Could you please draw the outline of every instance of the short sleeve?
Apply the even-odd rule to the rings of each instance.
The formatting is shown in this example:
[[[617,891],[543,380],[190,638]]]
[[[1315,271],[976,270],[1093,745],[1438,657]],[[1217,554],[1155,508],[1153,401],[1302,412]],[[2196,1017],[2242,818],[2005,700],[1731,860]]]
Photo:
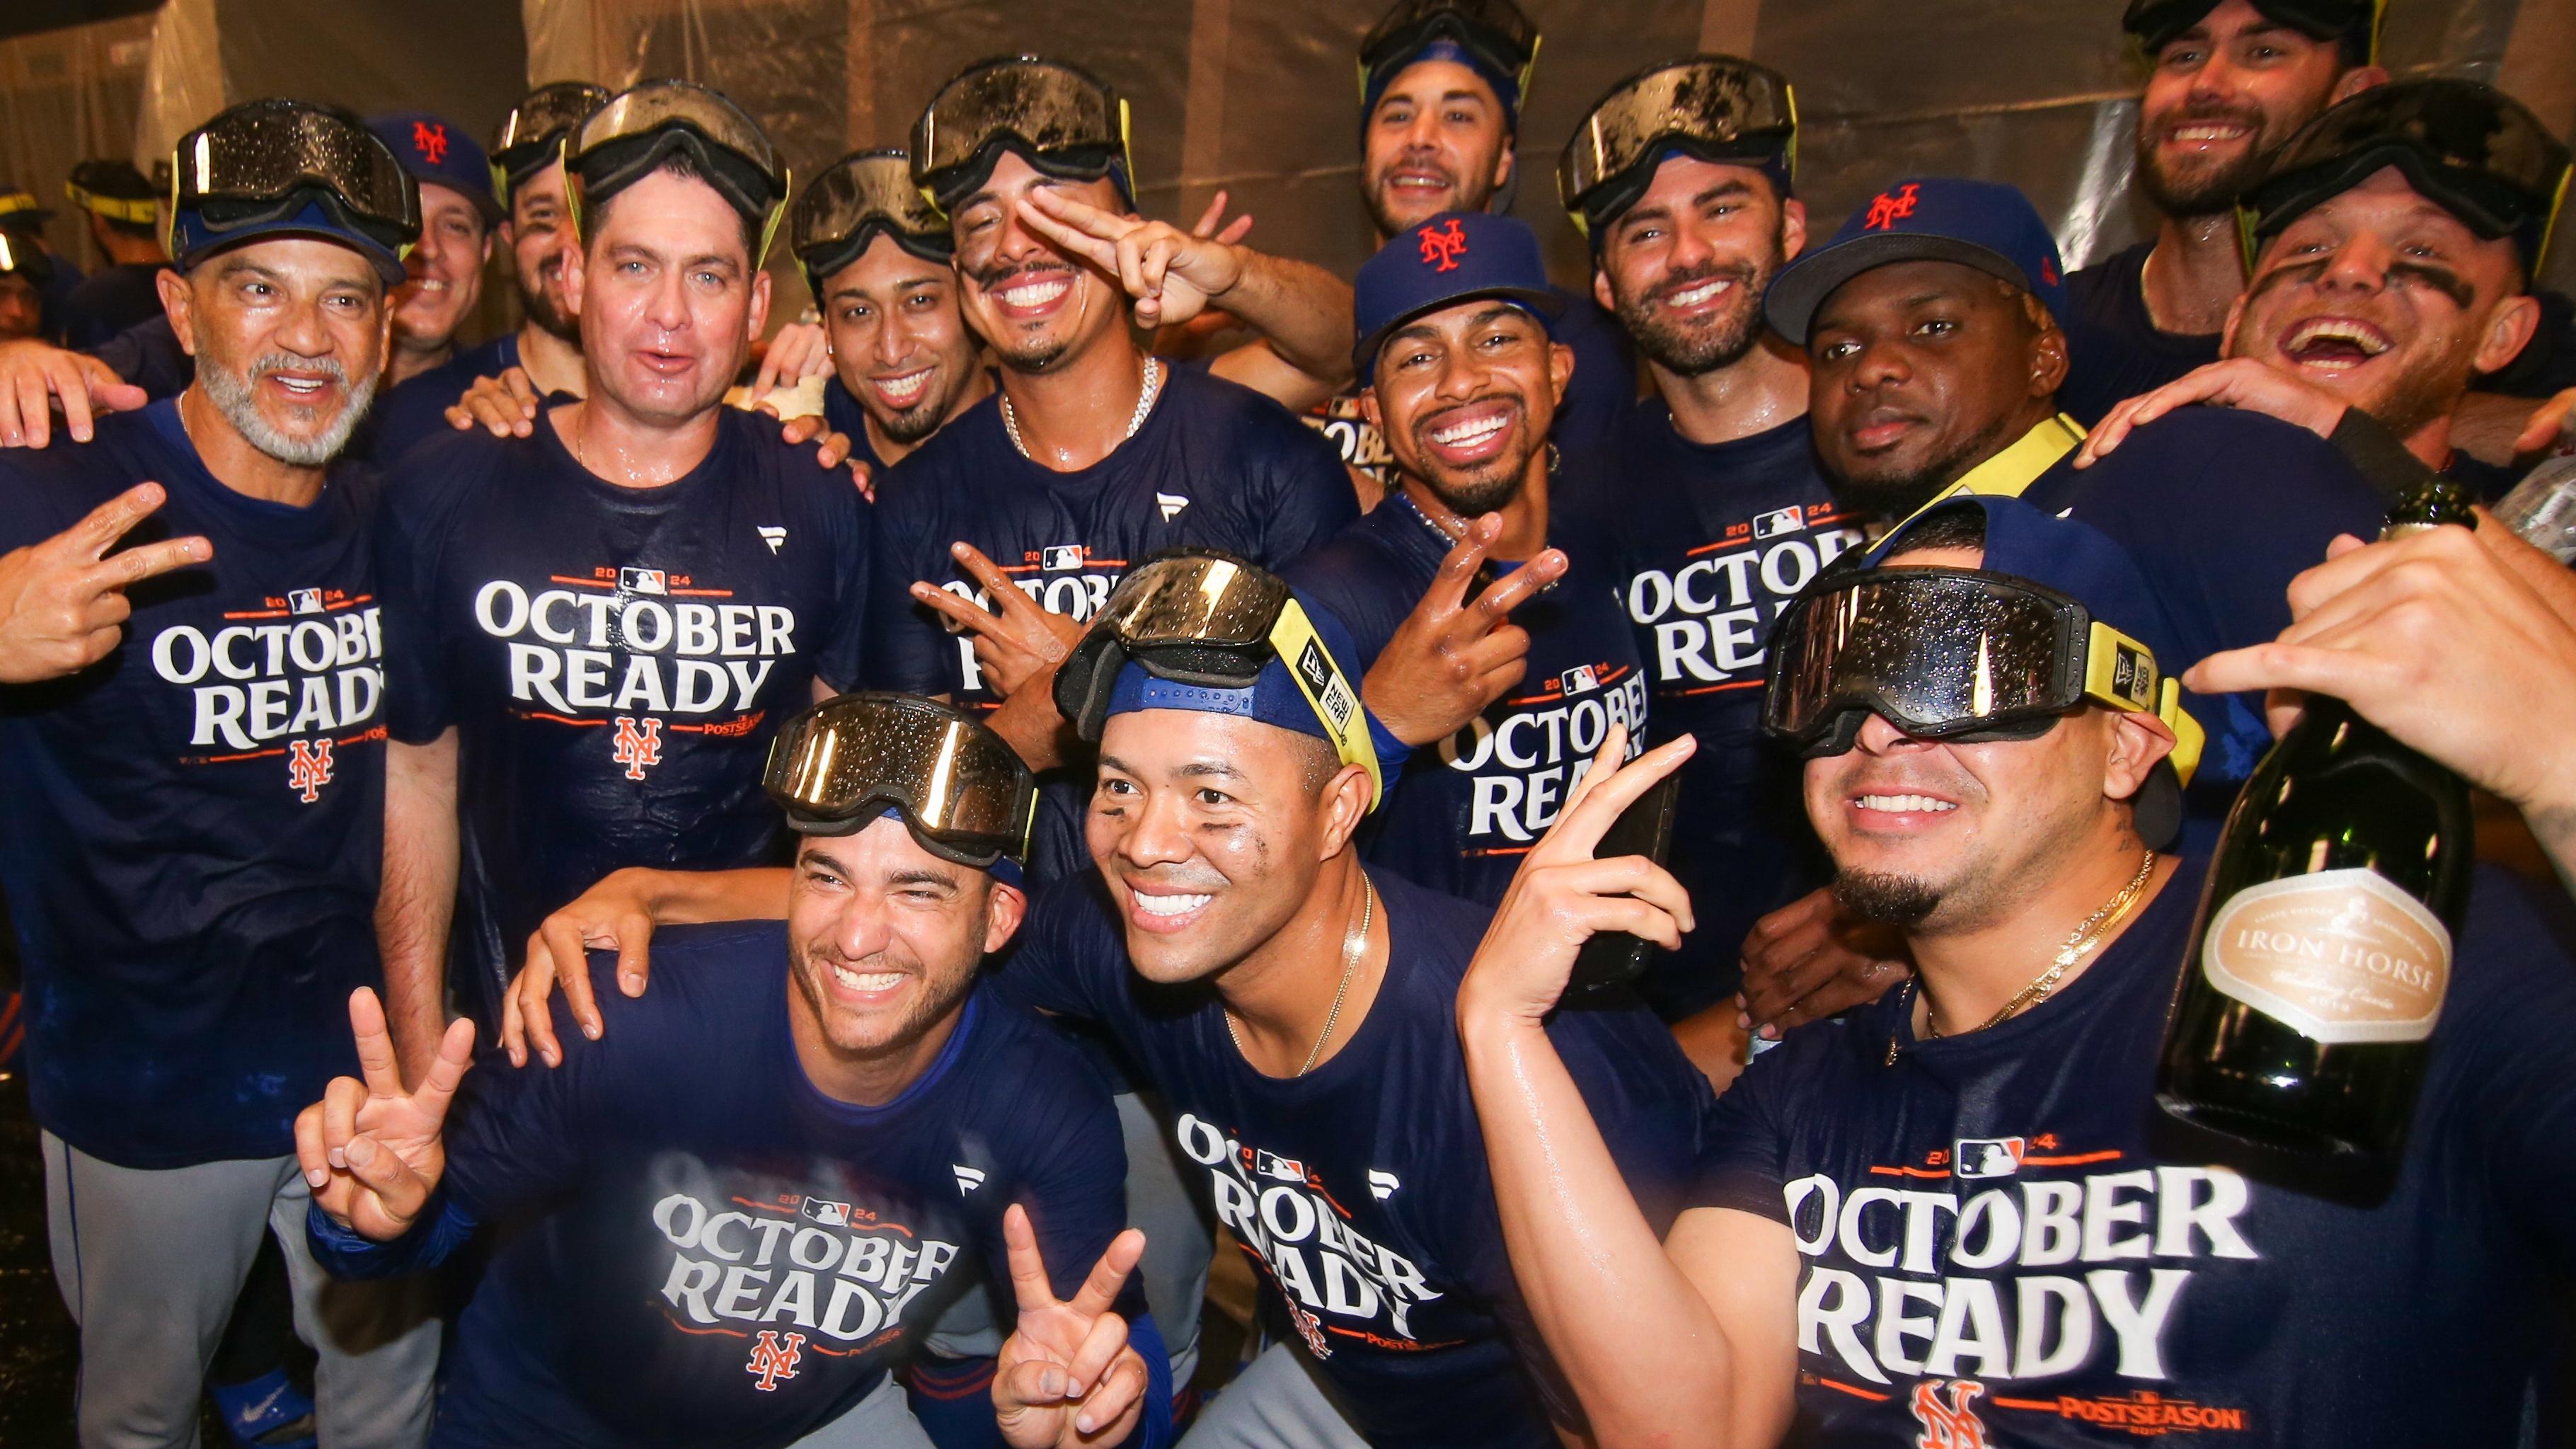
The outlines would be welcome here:
[[[1787,1222],[1780,1092],[1793,1066],[1786,1058],[1785,1046],[1757,1055],[1715,1104],[1705,1125],[1686,1208],[1731,1208],[1773,1221]]]
[[[957,643],[909,593],[912,583],[949,576],[940,559],[924,559],[929,528],[937,513],[936,491],[943,481],[912,458],[889,470],[879,489],[880,503],[872,515],[873,529],[864,610],[872,627],[862,666],[866,687],[934,695],[955,693],[962,688],[956,665]]]
[[[1265,445],[1273,451],[1264,473],[1267,487],[1261,490],[1261,515],[1254,521],[1259,533],[1256,561],[1274,569],[1311,551],[1358,518],[1357,498],[1348,472],[1330,443],[1320,434],[1263,399],[1262,405],[1277,416],[1261,419],[1271,435]]]
[[[385,714],[391,739],[418,746],[434,741],[455,722],[455,704],[447,676],[444,641],[434,608],[434,570],[437,550],[425,536],[425,519],[403,468],[387,478],[387,499],[374,532],[375,570],[381,597],[385,671]]]

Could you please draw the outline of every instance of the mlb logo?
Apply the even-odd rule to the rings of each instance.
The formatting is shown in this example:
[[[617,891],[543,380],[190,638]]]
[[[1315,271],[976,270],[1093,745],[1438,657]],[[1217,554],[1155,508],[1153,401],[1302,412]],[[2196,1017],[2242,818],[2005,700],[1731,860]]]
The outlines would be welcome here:
[[[1806,525],[1803,508],[1790,507],[1761,514],[1753,520],[1753,536],[1758,541],[1804,530]]]
[[[2014,1176],[2023,1159],[2026,1143],[2023,1137],[1996,1139],[1962,1139],[1955,1142],[1954,1173],[1958,1179],[1989,1179]]]
[[[619,571],[619,589],[625,592],[656,595],[664,595],[667,591],[665,574],[663,570],[637,567],[621,567]]]
[[[320,589],[290,590],[287,596],[289,613],[298,615],[319,614],[325,611]]]
[[[1047,572],[1075,571],[1082,568],[1085,560],[1083,548],[1079,545],[1058,545],[1045,547],[1041,553],[1041,568]]]
[[[1583,665],[1564,670],[1559,677],[1563,694],[1572,695],[1589,691],[1598,686],[1598,672],[1595,666]]]
[[[849,1227],[851,1219],[851,1205],[847,1203],[819,1200],[808,1197],[800,1202],[799,1217],[826,1227]]]
[[[1301,1161],[1282,1158],[1266,1151],[1255,1151],[1255,1170],[1257,1175],[1275,1180],[1291,1182],[1302,1182],[1305,1177],[1305,1170]]]

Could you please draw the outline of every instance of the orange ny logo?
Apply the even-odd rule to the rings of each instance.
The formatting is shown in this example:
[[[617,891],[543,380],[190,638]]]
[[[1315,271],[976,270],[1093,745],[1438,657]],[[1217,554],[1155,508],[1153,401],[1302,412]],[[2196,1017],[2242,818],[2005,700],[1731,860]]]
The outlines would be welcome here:
[[[435,165],[442,164],[449,143],[444,123],[415,122],[413,128],[413,145],[429,164]]]
[[[1912,217],[1916,206],[1918,183],[1904,183],[1895,193],[1881,193],[1871,201],[1864,223],[1864,229],[1890,229],[1896,220]]]
[[[1917,1381],[1911,1396],[1911,1408],[1923,1431],[1915,1442],[1916,1449],[1990,1449],[1984,1426],[1971,1409],[1972,1401],[1983,1394],[1983,1386],[1975,1381],[1948,1380],[1951,1396],[1945,1403],[1941,1396],[1942,1380]]]
[[[645,780],[647,768],[660,763],[662,720],[648,717],[639,723],[634,717],[620,716],[615,718],[612,762],[625,766],[626,778],[639,781]]]
[[[756,1390],[763,1392],[774,1392],[778,1380],[795,1378],[805,1336],[799,1333],[787,1333],[782,1340],[775,1330],[761,1330],[746,1365],[746,1372],[757,1377]]]
[[[1447,223],[1445,231],[1426,226],[1419,231],[1421,260],[1427,265],[1435,263],[1434,270],[1441,272],[1457,269],[1456,258],[1467,251],[1467,241],[1458,218],[1452,217]]]
[[[324,738],[311,741],[298,740],[291,743],[289,765],[289,785],[304,803],[315,803],[322,787],[331,782],[334,765],[331,739]]]

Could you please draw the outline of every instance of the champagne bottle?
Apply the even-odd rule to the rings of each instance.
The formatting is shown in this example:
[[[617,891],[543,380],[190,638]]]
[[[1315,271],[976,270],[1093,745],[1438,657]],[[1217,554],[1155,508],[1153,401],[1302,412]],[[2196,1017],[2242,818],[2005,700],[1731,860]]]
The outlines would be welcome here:
[[[2401,1152],[2449,978],[2452,940],[2467,906],[2474,849],[2469,791],[2461,778],[2357,716],[2341,699],[2311,695],[2302,718],[2260,762],[2233,806],[2214,857],[2160,1061],[2156,1098],[2167,1112],[2193,1124],[2276,1150],[2392,1168]],[[2436,478],[2400,499],[2390,512],[2384,539],[2452,523],[2476,526],[2465,493]]]

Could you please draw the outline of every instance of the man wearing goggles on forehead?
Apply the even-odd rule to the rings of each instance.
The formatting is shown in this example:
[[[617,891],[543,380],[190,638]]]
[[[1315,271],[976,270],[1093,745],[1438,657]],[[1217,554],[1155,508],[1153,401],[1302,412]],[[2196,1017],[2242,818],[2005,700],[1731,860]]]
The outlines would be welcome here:
[[[998,393],[942,429],[884,477],[875,604],[878,650],[870,666],[880,682],[988,707],[1021,685],[1096,610],[1132,563],[1166,547],[1216,547],[1274,566],[1306,551],[1356,515],[1351,487],[1326,446],[1267,399],[1216,376],[1149,358],[1129,328],[1120,278],[1144,261],[1081,231],[1081,216],[1133,217],[1124,100],[1076,67],[1024,56],[980,63],[948,81],[915,126],[912,175],[950,217],[960,311],[998,363]],[[1232,286],[1286,299],[1303,271],[1246,256]],[[1159,280],[1168,302],[1187,291],[1233,308],[1237,300],[1214,279],[1185,277],[1177,264]],[[1047,755],[1037,741],[1014,740],[1037,760]],[[1349,335],[1337,315],[1328,328],[1344,347]]]
[[[389,683],[388,893],[381,923],[389,956],[389,1016],[407,1070],[422,1071],[443,1027],[442,982],[477,1021],[491,1023],[522,944],[544,916],[608,870],[627,864],[745,865],[774,858],[778,824],[756,789],[767,743],[786,713],[859,677],[869,512],[849,479],[784,442],[777,421],[721,404],[766,316],[770,281],[760,256],[784,209],[786,178],[764,136],[724,97],[684,82],[653,81],[622,93],[565,136],[568,200],[579,227],[563,278],[583,336],[587,397],[546,411],[526,438],[469,431],[424,444],[393,470],[380,548],[394,671]]]
[[[584,385],[580,334],[561,290],[568,252],[570,222],[561,142],[611,95],[604,87],[578,82],[557,82],[536,88],[517,104],[495,134],[491,153],[507,214],[500,235],[509,250],[525,321],[516,332],[501,340],[487,376],[522,367],[538,394],[578,393]]]
[[[1670,881],[1590,854],[1609,817],[1642,788],[1641,765],[1598,771],[1514,888],[1459,992],[1459,1023],[1514,1265],[1605,1446],[1671,1441],[1767,1447],[1792,1427],[1830,1443],[2051,1445],[2208,1430],[2235,1444],[2513,1443],[2551,1349],[2552,1286],[2576,1250],[2565,1200],[2576,1162],[2559,1122],[2576,1102],[2559,1044],[2576,1024],[2576,965],[2504,876],[2478,882],[2405,1162],[2384,1198],[2338,1199],[2182,1130],[2154,1108],[2155,1069],[2204,865],[2165,854],[2196,733],[2165,676],[2175,639],[2138,568],[2103,533],[2010,499],[1980,498],[1936,507],[1799,601],[1775,635],[1766,721],[1806,758],[1806,799],[1848,905],[1904,933],[1919,979],[1873,1006],[1803,1029],[1752,1063],[1717,1106],[1702,1183],[1715,1203],[1663,1231],[1618,1188],[1593,1125],[1540,1031],[1592,930],[1673,929]],[[2375,1364],[2369,1374],[2319,1375],[2327,1364]]]
[[[2246,195],[2241,217],[2253,278],[2228,313],[2228,357],[2116,409],[2089,442],[2092,455],[2108,453],[2129,430],[2188,402],[2207,401],[2269,413],[2330,437],[2374,423],[2383,431],[2370,455],[2393,479],[2424,468],[2440,471],[2492,499],[2511,487],[2513,472],[2487,465],[2458,446],[2471,390],[2514,358],[2547,322],[2547,307],[2529,292],[2571,177],[2569,153],[2526,108],[2491,87],[2461,79],[2401,81],[2369,90],[2329,110],[2274,156],[2270,173]],[[2572,392],[2524,435],[2523,448],[2546,446]]]
[[[206,1369],[266,1235],[283,1249],[298,1326],[319,1353],[318,1423],[335,1444],[416,1444],[427,1427],[438,1330],[417,1282],[329,1296],[297,1228],[307,1188],[291,1163],[293,1113],[352,1060],[333,1027],[348,991],[381,979],[372,924],[382,829],[383,654],[378,579],[369,555],[376,479],[340,456],[382,370],[391,302],[419,219],[414,183],[354,116],[276,99],[235,107],[181,138],[162,301],[196,368],[178,397],[101,422],[94,440],[0,462],[0,599],[0,790],[14,805],[0,866],[27,976],[30,1085],[44,1147],[54,1261],[86,1362],[77,1426],[84,1444],[193,1443]]]
[[[316,1196],[307,1227],[332,1271],[360,1277],[443,1261],[484,1223],[515,1224],[459,1320],[434,1443],[522,1443],[534,1424],[554,1443],[744,1446],[929,1445],[888,1371],[966,1284],[980,1278],[1017,1295],[1019,1316],[994,1387],[1004,1440],[1029,1447],[1168,1439],[1169,1407],[1157,1336],[1125,1281],[1143,1244],[1122,1228],[1124,1161],[1112,1106],[1089,1067],[1044,1024],[978,985],[980,963],[1012,941],[1025,912],[1020,863],[1034,799],[1029,774],[998,737],[956,709],[910,696],[859,693],[803,710],[778,731],[764,786],[799,841],[793,871],[766,873],[785,923],[685,928],[661,936],[655,992],[633,1003],[601,988],[614,1031],[573,1048],[556,1071],[468,1070],[472,1032],[458,1023],[424,1078],[406,1091],[377,1001],[362,990],[348,1004],[365,1080],[342,1077],[297,1120],[298,1154]],[[604,954],[582,968],[605,978],[615,959]]]

